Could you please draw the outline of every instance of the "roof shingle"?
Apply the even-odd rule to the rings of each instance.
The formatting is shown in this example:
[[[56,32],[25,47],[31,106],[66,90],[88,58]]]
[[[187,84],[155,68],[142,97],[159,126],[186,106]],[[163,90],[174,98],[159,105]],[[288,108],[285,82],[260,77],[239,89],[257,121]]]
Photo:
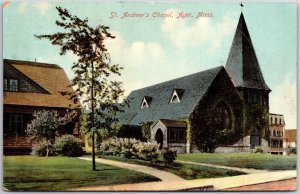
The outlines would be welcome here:
[[[25,61],[12,60],[4,59],[4,66],[7,63],[13,67],[32,80],[40,86],[49,92],[50,94],[37,93],[27,92],[10,92],[8,91],[4,92],[4,104],[9,105],[19,105],[32,106],[55,107],[64,108],[75,107],[79,105],[79,103],[74,105],[73,101],[67,99],[67,97],[61,95],[60,92],[65,91],[71,91],[73,90],[69,87],[70,83],[63,69],[57,65],[51,64],[40,63]]]
[[[156,121],[160,119],[172,119],[187,118],[191,114],[195,107],[199,102],[207,91],[213,81],[222,68],[225,72],[224,66],[214,68],[193,74],[147,87],[137,90],[131,92],[127,98],[130,102],[129,103],[129,107],[125,106],[124,108],[124,112],[119,113],[118,116],[121,123],[125,124],[134,125],[138,125],[145,121]],[[184,89],[184,93],[180,102],[181,103],[170,103],[170,97],[175,89]],[[148,96],[152,97],[151,105],[147,108],[141,109],[140,106],[142,99],[143,101],[144,96]]]

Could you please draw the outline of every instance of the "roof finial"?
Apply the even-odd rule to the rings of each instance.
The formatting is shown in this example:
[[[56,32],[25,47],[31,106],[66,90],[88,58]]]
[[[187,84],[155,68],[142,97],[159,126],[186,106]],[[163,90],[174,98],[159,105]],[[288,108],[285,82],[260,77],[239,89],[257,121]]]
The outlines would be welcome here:
[[[241,11],[242,13],[242,9],[244,6],[242,2],[239,4],[241,7]]]

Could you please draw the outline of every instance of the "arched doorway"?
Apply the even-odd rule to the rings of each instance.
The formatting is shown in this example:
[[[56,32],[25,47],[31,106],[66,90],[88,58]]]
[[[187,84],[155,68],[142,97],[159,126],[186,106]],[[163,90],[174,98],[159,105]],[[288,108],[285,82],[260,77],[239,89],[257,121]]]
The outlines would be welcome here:
[[[155,138],[156,142],[160,145],[159,148],[160,149],[162,149],[163,145],[163,133],[161,129],[158,129],[156,133]]]

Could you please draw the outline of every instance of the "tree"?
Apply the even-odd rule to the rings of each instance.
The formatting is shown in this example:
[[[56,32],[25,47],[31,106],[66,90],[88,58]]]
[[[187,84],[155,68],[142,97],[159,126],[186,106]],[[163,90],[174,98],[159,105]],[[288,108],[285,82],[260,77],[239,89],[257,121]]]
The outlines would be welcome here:
[[[145,140],[150,140],[151,138],[151,126],[153,123],[154,122],[147,121],[146,122],[142,122],[141,124],[141,128],[143,136],[143,138],[147,139]]]
[[[63,31],[48,35],[34,35],[40,39],[48,39],[52,44],[60,47],[60,55],[64,55],[68,52],[71,52],[78,57],[78,61],[73,64],[72,68],[75,74],[75,78],[71,82],[71,86],[74,88],[74,92],[62,92],[62,94],[67,96],[77,102],[79,96],[84,106],[90,108],[89,116],[90,130],[92,134],[92,140],[93,170],[96,170],[95,161],[95,131],[100,128],[107,127],[109,123],[115,120],[113,117],[116,112],[120,110],[117,104],[119,97],[123,95],[123,90],[121,87],[121,82],[109,80],[110,75],[121,75],[120,72],[122,68],[117,64],[111,64],[110,56],[104,44],[104,40],[108,38],[115,38],[112,34],[108,32],[109,28],[108,26],[100,25],[92,28],[88,23],[88,19],[81,19],[69,13],[69,11],[60,7],[56,7],[56,8],[61,19],[56,21],[56,25],[62,28]],[[97,117],[101,117],[96,122],[95,121]]]
[[[27,129],[27,134],[29,137],[30,141],[35,141],[39,142],[46,141],[47,146],[47,150],[46,157],[48,157],[49,151],[49,144],[54,144],[55,140],[55,138],[58,134],[58,128],[60,125],[59,117],[57,111],[48,111],[44,110],[42,111],[34,112],[33,116],[36,117],[28,124]]]

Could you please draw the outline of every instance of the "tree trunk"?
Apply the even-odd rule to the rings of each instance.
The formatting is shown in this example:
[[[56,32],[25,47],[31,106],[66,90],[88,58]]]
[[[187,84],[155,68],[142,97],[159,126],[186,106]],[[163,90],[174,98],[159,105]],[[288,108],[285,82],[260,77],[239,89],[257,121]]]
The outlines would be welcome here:
[[[48,158],[49,152],[49,143],[47,143],[46,158],[47,156]]]

